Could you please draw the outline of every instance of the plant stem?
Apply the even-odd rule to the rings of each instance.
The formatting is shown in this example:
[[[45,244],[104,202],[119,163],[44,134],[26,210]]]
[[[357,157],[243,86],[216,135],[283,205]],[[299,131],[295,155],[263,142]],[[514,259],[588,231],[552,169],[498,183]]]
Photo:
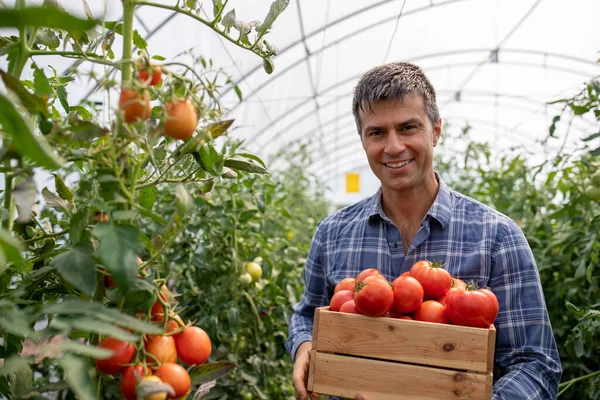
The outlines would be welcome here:
[[[73,58],[91,62],[104,65],[108,65],[119,69],[120,67],[118,64],[110,61],[104,60],[101,55],[93,53],[72,51],[46,50],[31,50],[27,53],[32,56],[36,56],[57,55],[67,58]]]
[[[122,61],[128,60],[123,64],[122,73],[122,83],[130,81],[132,76],[131,62],[133,45],[133,22],[136,0],[123,0],[124,5],[123,6],[124,10],[123,19],[123,48]]]
[[[139,5],[145,5],[170,10],[185,15],[198,21],[209,27],[216,32],[229,41],[247,50],[250,50],[262,58],[264,58],[262,54],[258,50],[251,48],[254,46],[249,46],[245,45],[238,40],[234,39],[226,34],[222,31],[217,28],[212,22],[204,19],[196,15],[190,11],[184,10],[173,6],[157,3],[151,1],[141,0],[135,0],[135,3]]]
[[[593,372],[583,376],[575,378],[565,382],[561,382],[558,387],[561,388],[565,387],[565,389],[569,387],[575,383],[580,381],[589,379],[594,377],[598,375],[600,375],[600,370]]]

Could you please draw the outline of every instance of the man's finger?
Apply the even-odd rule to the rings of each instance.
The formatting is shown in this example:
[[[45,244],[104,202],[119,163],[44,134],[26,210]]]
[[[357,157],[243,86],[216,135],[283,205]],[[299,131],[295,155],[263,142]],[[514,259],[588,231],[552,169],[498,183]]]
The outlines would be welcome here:
[[[294,370],[292,376],[292,383],[294,388],[295,394],[297,400],[308,400],[308,394],[306,388],[302,371]]]

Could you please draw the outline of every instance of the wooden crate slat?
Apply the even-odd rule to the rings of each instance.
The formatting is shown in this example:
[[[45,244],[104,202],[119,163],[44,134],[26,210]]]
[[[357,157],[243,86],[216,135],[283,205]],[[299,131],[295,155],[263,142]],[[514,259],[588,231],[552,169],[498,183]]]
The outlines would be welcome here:
[[[463,370],[483,372],[492,372],[495,340],[495,330],[474,328],[387,318],[372,318],[359,315],[327,311],[327,308],[318,308],[315,313],[315,327],[313,333],[313,349],[325,352],[366,357]]]
[[[474,374],[437,368],[432,368],[394,362],[382,361],[342,355],[323,353],[312,350],[311,355],[311,366],[309,376],[309,390],[322,394],[352,398],[359,392],[369,396],[373,400],[409,399],[414,400],[454,400],[458,399],[487,400],[491,399],[492,381],[492,374]]]

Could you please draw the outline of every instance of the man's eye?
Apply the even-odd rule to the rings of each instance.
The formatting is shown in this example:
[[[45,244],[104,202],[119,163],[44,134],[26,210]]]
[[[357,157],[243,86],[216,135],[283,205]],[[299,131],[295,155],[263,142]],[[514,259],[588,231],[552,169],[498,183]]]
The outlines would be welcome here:
[[[405,126],[403,129],[404,131],[411,130],[415,129],[417,127],[413,125],[407,125],[409,126]]]
[[[383,132],[379,130],[377,131],[371,131],[369,134],[369,136],[377,136],[383,134]]]

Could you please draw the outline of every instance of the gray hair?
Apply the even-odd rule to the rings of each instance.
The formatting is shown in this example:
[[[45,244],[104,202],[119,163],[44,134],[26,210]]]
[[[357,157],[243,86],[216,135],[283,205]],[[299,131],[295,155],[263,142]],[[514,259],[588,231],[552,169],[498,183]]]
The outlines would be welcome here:
[[[359,81],[354,91],[352,108],[359,134],[361,136],[361,125],[359,111],[372,111],[373,104],[379,101],[392,102],[397,101],[402,102],[409,95],[422,96],[427,114],[433,127],[440,118],[436,98],[436,93],[431,83],[420,68],[416,65],[404,62],[395,62],[376,67],[365,73]]]

